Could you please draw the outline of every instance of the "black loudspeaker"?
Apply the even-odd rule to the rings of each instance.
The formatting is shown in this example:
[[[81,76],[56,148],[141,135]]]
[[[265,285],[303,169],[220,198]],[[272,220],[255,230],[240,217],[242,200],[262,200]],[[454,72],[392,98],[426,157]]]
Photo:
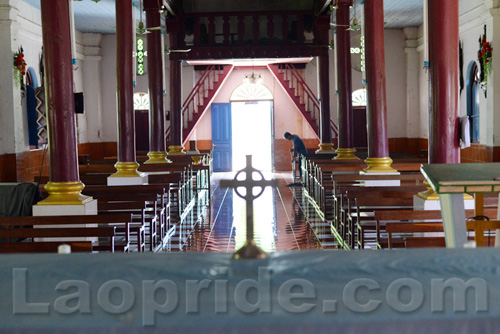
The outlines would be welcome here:
[[[77,114],[83,114],[84,112],[84,99],[83,92],[76,92],[78,93],[74,93],[75,112]]]

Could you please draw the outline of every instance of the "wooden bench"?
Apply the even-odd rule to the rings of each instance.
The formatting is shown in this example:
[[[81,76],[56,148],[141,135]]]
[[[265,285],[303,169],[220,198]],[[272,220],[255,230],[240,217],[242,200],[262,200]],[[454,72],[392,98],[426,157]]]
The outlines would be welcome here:
[[[0,243],[0,253],[58,253],[58,246],[65,244],[71,246],[71,253],[92,253],[93,249],[93,243],[90,241],[85,241],[73,242],[70,241],[66,242],[27,242],[5,243]]]
[[[115,252],[115,235],[116,237],[115,227],[105,226],[107,227],[98,227],[54,228],[16,228],[0,229],[0,238],[9,239],[43,238],[84,238],[91,237],[106,238],[110,241],[106,242],[106,246],[100,247],[99,250],[107,250],[111,252]],[[128,245],[123,244],[123,251],[128,252]]]
[[[366,220],[373,221],[373,212],[377,209],[385,208],[390,209],[410,208],[413,204],[413,196],[424,187],[418,186],[396,186],[394,187],[346,187],[345,191],[345,195],[341,197],[339,213],[340,220],[336,223],[335,227],[340,229],[340,234],[346,242],[348,247],[352,248],[360,246],[359,233],[359,225]]]
[[[410,184],[416,184],[418,180],[422,180],[423,178],[420,173],[420,167],[424,161],[420,159],[401,159],[392,166],[400,171],[402,175],[360,175],[359,172],[367,166],[361,161],[339,161],[331,160],[307,161],[302,163],[303,173],[303,187],[314,200],[320,209],[326,214],[327,207],[334,191],[335,181],[339,182],[344,177],[343,182],[350,178],[349,183],[354,183],[358,184],[365,180],[402,180]],[[333,180],[338,175],[339,180]]]
[[[357,188],[357,191],[349,191],[342,197],[338,206],[338,212],[335,213],[335,218],[331,224],[332,233],[337,235],[338,242],[342,244],[343,247],[352,249],[357,245],[356,234],[357,226],[361,220],[372,219],[373,211],[378,208],[391,208],[409,207],[412,203],[413,199],[408,190],[392,191],[385,189],[388,187],[366,187],[366,189]]]
[[[177,193],[170,192],[173,198],[170,202],[167,224],[169,234],[171,234],[171,229],[176,228],[176,235],[171,239],[170,247],[182,249],[190,237],[199,219],[203,206],[209,203],[200,200],[201,192],[209,191],[209,189],[202,189],[194,186],[202,183],[201,176],[197,175],[196,177],[191,176],[190,179],[183,183],[182,177],[178,175],[169,173],[169,174],[162,173],[160,174],[149,174],[149,184],[178,184]],[[196,218],[192,218],[192,215],[196,215]]]
[[[146,234],[145,241],[149,241],[150,251],[158,251],[163,242],[165,235],[166,226],[165,225],[168,202],[168,196],[164,185],[140,185],[138,186],[88,186],[84,189],[84,193],[93,197],[98,200],[98,212],[127,212],[131,213],[135,223],[145,226]],[[143,239],[138,236],[138,246],[141,250]]]
[[[388,247],[392,249],[394,242],[393,233],[407,234],[430,232],[443,232],[442,221],[440,215],[440,211],[416,211],[411,217],[404,220],[386,222],[385,229],[388,235]],[[467,230],[475,232],[474,241],[475,239],[477,247],[482,247],[486,244],[484,234],[485,230],[494,230],[500,227],[500,222],[495,220],[490,221],[485,220],[466,221]],[[396,220],[394,216],[400,217],[405,214],[392,215],[388,213],[384,215],[379,212],[377,216]],[[473,215],[472,210],[467,210],[466,215]],[[413,245],[416,241],[416,239],[409,242]],[[424,219],[433,220],[432,222],[425,221]],[[405,237],[413,237],[413,235]]]
[[[11,217],[0,217],[0,238],[13,238],[17,239],[22,238],[45,238],[101,237],[108,238],[108,242],[97,242],[92,249],[97,251],[106,250],[112,251],[119,250],[125,252],[130,251],[130,233],[131,215],[128,213],[115,213],[108,214],[81,216],[33,216]],[[15,236],[30,232],[31,236]],[[96,225],[99,227],[86,227],[89,225]],[[67,234],[63,233],[65,229],[69,230]],[[65,226],[60,229],[56,226]],[[40,235],[46,232],[46,236]],[[109,229],[112,228],[112,235]],[[6,233],[2,237],[2,233]],[[94,233],[98,235],[91,235]]]

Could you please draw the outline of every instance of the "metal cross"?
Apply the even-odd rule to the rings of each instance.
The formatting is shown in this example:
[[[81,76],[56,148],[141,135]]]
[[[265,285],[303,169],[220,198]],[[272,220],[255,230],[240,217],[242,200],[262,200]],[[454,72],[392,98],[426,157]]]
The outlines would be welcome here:
[[[254,237],[253,210],[253,200],[259,197],[264,191],[265,187],[270,186],[275,187],[279,184],[277,180],[265,180],[263,174],[258,170],[252,167],[252,155],[246,155],[246,167],[237,172],[233,180],[221,180],[220,186],[226,188],[234,188],[237,195],[246,200],[246,244],[233,255],[234,258],[263,258],[268,255],[255,244]],[[245,174],[246,178],[242,180],[238,180],[238,176],[243,173]],[[260,191],[255,195],[253,193],[253,188],[260,187]],[[260,179],[253,179],[253,173],[257,173],[260,177]],[[245,188],[246,192],[244,196],[238,189],[241,188]]]

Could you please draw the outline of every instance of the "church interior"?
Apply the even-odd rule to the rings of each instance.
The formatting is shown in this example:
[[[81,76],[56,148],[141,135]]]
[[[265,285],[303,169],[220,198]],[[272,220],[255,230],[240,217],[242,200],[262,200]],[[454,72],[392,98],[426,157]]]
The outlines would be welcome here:
[[[495,88],[500,85],[500,67],[493,56],[500,41],[500,2],[496,0],[254,0],[0,0],[0,57],[6,61],[0,67],[0,271],[5,286],[0,288],[0,310],[5,316],[0,331],[21,333],[112,332],[137,333],[251,332],[392,333],[493,332],[500,313],[498,279],[500,216],[500,107]],[[305,146],[307,154],[297,153],[299,142]]]

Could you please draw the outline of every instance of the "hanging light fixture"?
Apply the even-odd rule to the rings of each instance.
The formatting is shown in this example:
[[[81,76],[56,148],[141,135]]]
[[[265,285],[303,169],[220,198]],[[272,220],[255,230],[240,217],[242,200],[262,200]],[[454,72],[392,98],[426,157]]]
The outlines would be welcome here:
[[[263,82],[263,77],[261,73],[257,74],[255,74],[253,62],[252,60],[252,73],[250,74],[245,75],[243,82],[246,84],[262,84]]]

